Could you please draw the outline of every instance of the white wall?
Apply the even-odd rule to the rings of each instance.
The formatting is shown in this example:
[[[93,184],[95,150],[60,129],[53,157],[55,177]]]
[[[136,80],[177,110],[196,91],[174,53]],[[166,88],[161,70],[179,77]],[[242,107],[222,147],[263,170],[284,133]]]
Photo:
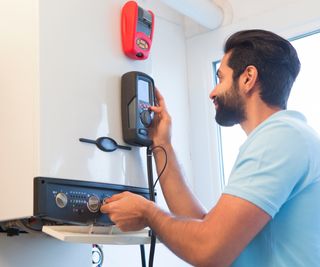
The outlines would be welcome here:
[[[221,185],[219,177],[219,159],[217,156],[218,145],[217,141],[218,129],[214,119],[214,108],[208,96],[213,87],[213,73],[212,62],[222,59],[223,53],[222,47],[227,37],[238,30],[256,28],[260,28],[273,31],[287,38],[293,37],[320,28],[320,2],[317,0],[295,1],[288,0],[280,1],[259,1],[249,0],[245,1],[229,0],[233,4],[233,10],[227,10],[230,14],[226,14],[226,17],[230,18],[228,23],[222,27],[216,30],[187,39],[188,74],[191,122],[193,127],[191,133],[191,151],[193,164],[194,178],[194,187],[197,194],[202,201],[208,208],[212,207],[221,193]]]
[[[8,237],[1,234],[0,237],[0,267],[44,267],[87,266],[91,266],[91,246],[83,244],[68,244],[61,241],[55,240],[49,237],[35,234],[23,234],[17,237]]]
[[[24,202],[26,209],[26,213],[32,213],[32,184],[29,179],[20,179],[21,175],[28,177],[33,175],[37,165],[37,132],[35,129],[38,117],[36,114],[36,104],[38,92],[38,26],[38,8],[37,1],[4,0],[6,1],[0,1],[0,69],[1,73],[0,78],[0,121],[1,125],[0,138],[0,145],[1,149],[0,160],[0,173],[1,189],[6,188],[6,190],[1,190],[0,199],[0,203],[7,203],[11,198],[11,203],[18,204],[18,200],[12,197],[15,193],[20,196],[28,194]],[[0,212],[0,220],[4,218],[21,216],[21,209],[16,208],[14,209],[9,205],[1,205]],[[19,182],[19,186],[14,182]]]
[[[121,46],[120,29],[120,9],[126,1],[52,0],[7,0],[1,2],[0,11],[2,35],[0,68],[5,75],[0,77],[1,92],[0,113],[2,131],[0,131],[1,157],[0,179],[2,188],[7,188],[0,196],[0,220],[18,218],[32,215],[32,185],[33,177],[38,175],[62,178],[67,178],[143,186],[147,186],[145,164],[145,149],[134,148],[131,152],[118,150],[112,153],[100,152],[96,147],[78,142],[78,137],[95,138],[101,136],[110,136],[122,145],[120,106],[120,78],[125,72],[135,70],[146,72],[152,76],[166,99],[175,124],[173,139],[188,180],[192,180],[192,171],[189,148],[189,123],[186,66],[186,50],[182,17],[157,1],[138,1],[142,6],[152,9],[156,15],[156,25],[153,45],[149,60],[143,61],[132,61],[123,55]],[[5,249],[0,249],[0,265],[4,267],[29,266],[53,266],[49,261],[54,258],[54,266],[89,266],[91,249],[89,245],[68,244],[38,235],[24,235],[19,237],[9,238],[0,234],[0,247]],[[106,266],[140,266],[139,246],[118,247],[114,246],[104,246]],[[155,266],[173,265],[187,266],[159,244],[155,259]],[[164,202],[159,191],[159,203],[165,208]]]

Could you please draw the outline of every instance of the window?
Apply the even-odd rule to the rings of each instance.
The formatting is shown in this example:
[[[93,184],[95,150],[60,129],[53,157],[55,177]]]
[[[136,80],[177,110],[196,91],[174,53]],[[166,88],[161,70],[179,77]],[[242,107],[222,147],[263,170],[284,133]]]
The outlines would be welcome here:
[[[314,129],[320,133],[320,92],[319,77],[320,73],[318,64],[320,64],[320,33],[316,32],[305,36],[301,36],[291,41],[293,45],[296,48],[301,62],[301,70],[292,88],[288,103],[288,109],[300,111],[305,115],[309,123]],[[245,140],[246,136],[239,125],[231,127],[220,127],[222,162],[223,163],[221,176],[226,184],[234,162],[238,153],[238,149]],[[214,62],[214,74],[219,67],[220,62]]]

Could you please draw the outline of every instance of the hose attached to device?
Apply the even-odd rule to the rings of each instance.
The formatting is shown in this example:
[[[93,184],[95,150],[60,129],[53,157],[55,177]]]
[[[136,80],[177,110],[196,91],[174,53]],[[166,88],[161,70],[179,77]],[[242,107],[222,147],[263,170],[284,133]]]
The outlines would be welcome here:
[[[143,244],[140,244],[140,248],[141,260],[142,267],[146,267],[145,253],[145,249]]]
[[[153,180],[152,161],[152,150],[148,145],[147,150],[147,167],[148,179],[148,183],[150,198],[151,201],[155,201],[154,186]],[[151,240],[150,244],[149,261],[149,267],[153,267],[154,256],[156,243],[156,236],[154,231],[152,229],[151,232]]]

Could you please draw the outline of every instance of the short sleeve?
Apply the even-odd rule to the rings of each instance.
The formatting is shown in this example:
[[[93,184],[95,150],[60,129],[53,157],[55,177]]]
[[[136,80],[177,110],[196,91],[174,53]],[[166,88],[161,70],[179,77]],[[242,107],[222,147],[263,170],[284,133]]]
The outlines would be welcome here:
[[[252,136],[246,142],[241,148],[239,154],[229,178],[229,181],[223,193],[236,196],[244,199],[254,204],[262,209],[272,217],[274,217],[281,207],[293,194],[294,188],[298,187],[306,172],[308,164],[308,158],[307,147],[304,143],[303,138],[299,132],[289,125],[283,124],[272,124],[261,129]]]

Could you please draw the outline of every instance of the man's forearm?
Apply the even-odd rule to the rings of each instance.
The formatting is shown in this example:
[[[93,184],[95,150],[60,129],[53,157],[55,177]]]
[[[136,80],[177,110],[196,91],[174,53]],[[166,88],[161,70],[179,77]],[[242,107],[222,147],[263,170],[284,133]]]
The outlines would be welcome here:
[[[167,165],[160,179],[160,182],[163,193],[169,208],[171,212],[177,215],[185,216],[195,218],[202,218],[205,216],[206,212],[199,202],[194,196],[188,187],[181,173],[173,147],[170,144],[161,146],[166,150],[167,158]],[[157,148],[154,150],[154,154],[158,175],[163,168],[165,164],[165,155],[162,149]],[[176,201],[178,197],[179,201]]]
[[[209,242],[207,230],[204,220],[200,219],[193,219],[174,216],[162,210],[154,203],[151,203],[146,212],[147,224],[155,231],[157,238],[179,257],[193,265],[198,266],[213,266],[211,260],[213,252],[212,247],[214,247],[214,242]]]

